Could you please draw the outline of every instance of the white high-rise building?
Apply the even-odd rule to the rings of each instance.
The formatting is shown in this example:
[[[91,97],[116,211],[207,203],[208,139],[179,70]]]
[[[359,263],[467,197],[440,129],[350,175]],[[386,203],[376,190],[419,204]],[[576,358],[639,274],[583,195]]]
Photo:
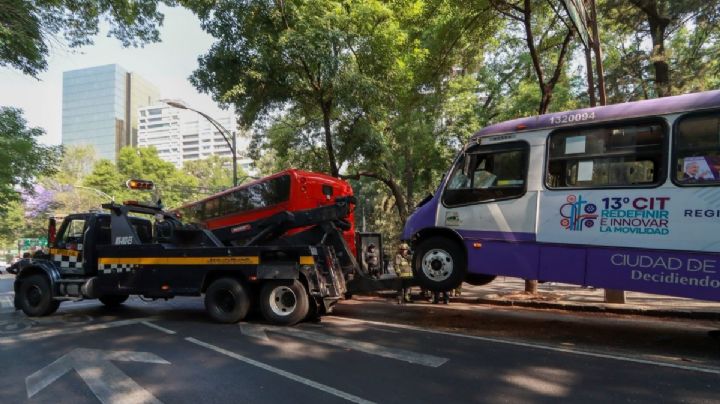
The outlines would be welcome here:
[[[145,147],[154,146],[163,160],[173,163],[179,169],[185,161],[202,159],[215,155],[232,158],[231,150],[223,136],[207,119],[192,111],[176,108],[163,104],[139,108],[138,147]],[[249,144],[249,137],[238,131],[234,116],[231,111],[220,116],[212,117],[224,127],[236,135],[238,165],[247,171],[250,167],[251,160],[247,158],[246,150]]]

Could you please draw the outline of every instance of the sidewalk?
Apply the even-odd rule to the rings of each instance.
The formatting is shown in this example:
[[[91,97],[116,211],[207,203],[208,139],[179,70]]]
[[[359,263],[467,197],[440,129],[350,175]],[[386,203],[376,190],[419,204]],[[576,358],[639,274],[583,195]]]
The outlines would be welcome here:
[[[462,296],[451,298],[451,302],[476,303],[506,306],[515,306],[575,311],[600,312],[619,314],[636,314],[660,317],[675,317],[710,320],[720,320],[720,302],[705,301],[635,292],[626,292],[626,304],[615,304],[605,303],[603,289],[583,288],[579,286],[559,283],[548,283],[538,284],[538,295],[529,295],[524,293],[524,281],[518,278],[504,277],[499,277],[488,285],[478,286],[463,284]]]

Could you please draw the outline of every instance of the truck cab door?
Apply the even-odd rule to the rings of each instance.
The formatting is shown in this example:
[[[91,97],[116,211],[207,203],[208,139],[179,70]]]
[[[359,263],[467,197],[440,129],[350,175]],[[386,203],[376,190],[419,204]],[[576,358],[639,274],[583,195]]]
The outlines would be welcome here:
[[[60,269],[60,273],[71,274],[84,274],[83,261],[83,255],[85,236],[87,229],[88,219],[88,215],[71,215],[65,219],[57,235],[55,242],[50,251],[53,260]]]

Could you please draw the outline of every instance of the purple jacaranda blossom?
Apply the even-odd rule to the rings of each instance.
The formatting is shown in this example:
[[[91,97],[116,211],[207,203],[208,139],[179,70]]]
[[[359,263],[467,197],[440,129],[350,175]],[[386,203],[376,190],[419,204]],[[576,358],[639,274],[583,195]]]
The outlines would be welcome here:
[[[32,190],[22,192],[22,198],[25,208],[25,217],[36,217],[40,215],[47,215],[48,212],[54,208],[56,191],[51,189],[46,188],[39,184],[35,184]]]

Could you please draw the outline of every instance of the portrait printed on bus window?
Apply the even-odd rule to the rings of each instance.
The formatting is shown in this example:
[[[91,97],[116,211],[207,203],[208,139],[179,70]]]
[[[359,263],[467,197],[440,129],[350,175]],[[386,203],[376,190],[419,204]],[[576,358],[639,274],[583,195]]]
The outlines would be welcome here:
[[[720,161],[712,161],[713,165],[709,164],[707,157],[700,156],[698,157],[687,157],[683,159],[683,170],[681,180],[687,182],[712,181],[718,179],[717,165]]]

